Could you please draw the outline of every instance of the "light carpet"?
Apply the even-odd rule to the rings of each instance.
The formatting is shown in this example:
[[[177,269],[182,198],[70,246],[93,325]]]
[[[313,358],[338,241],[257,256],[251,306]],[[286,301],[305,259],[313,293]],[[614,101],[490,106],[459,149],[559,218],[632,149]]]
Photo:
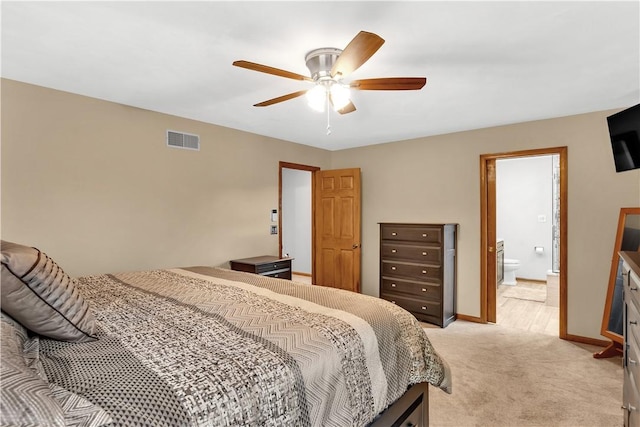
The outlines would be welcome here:
[[[423,324],[429,338],[438,352],[451,366],[453,378],[453,393],[449,395],[438,389],[430,388],[430,426],[479,426],[558,426],[589,427],[622,426],[624,413],[621,409],[623,372],[620,357],[608,359],[594,359],[592,354],[602,348],[562,340],[556,337],[513,329],[493,324],[480,324],[458,320],[443,329]]]

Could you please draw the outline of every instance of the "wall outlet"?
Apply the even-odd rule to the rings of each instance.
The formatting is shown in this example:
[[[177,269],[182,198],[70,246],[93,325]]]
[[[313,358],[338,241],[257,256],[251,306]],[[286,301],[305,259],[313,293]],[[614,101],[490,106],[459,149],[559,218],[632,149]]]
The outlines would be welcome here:
[[[275,235],[278,234],[277,225],[271,225],[270,228],[270,233],[271,235]]]

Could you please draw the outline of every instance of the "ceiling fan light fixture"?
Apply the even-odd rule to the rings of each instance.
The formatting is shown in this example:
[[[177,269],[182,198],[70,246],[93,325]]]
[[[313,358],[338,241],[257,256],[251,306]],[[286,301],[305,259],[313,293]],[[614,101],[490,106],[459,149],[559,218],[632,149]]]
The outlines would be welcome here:
[[[338,111],[346,106],[350,103],[350,91],[347,85],[345,85],[338,83],[333,83],[330,87],[331,102],[333,106],[334,110]]]
[[[327,92],[323,84],[316,84],[314,87],[306,92],[306,96],[308,104],[312,109],[319,112],[323,112],[325,108]]]

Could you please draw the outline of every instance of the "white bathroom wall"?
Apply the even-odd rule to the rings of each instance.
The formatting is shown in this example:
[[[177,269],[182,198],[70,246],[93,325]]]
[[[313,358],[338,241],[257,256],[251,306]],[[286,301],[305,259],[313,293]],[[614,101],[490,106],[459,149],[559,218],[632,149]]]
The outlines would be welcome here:
[[[311,220],[311,183],[312,175],[310,171],[282,168],[282,255],[288,254],[295,259],[292,262],[292,270],[297,273],[311,274],[311,240],[312,227]]]
[[[521,266],[516,272],[516,277],[525,279],[546,280],[546,272],[552,268],[552,201],[553,170],[552,155],[498,160],[496,166],[496,190],[497,236],[504,239],[505,258],[514,258],[520,260]],[[536,246],[544,248],[542,254],[534,252]]]

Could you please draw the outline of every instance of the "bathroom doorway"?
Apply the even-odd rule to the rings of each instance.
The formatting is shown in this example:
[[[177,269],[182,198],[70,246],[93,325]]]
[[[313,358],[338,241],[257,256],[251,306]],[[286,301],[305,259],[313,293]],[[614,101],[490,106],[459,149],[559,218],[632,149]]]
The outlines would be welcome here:
[[[566,193],[567,147],[554,148],[485,155],[481,157],[481,320],[486,322],[509,321],[508,316],[513,316],[522,328],[527,320],[518,314],[516,310],[527,310],[527,300],[540,300],[543,292],[545,300],[530,304],[540,317],[545,312],[547,288],[539,285],[551,281],[551,297],[557,308],[547,308],[546,313],[558,313],[554,325],[560,338],[567,338],[566,327],[566,308],[567,304],[566,279],[567,239],[566,228]],[[514,224],[498,227],[499,212],[510,212],[504,209],[505,200],[498,201],[498,190],[510,189],[514,210],[524,205],[516,199],[518,194],[512,181],[516,180],[523,185],[528,181],[536,183],[535,177],[509,175],[506,171],[519,169],[518,158],[529,164],[541,163],[552,165],[543,185],[551,187],[538,190],[552,194],[544,211],[536,212],[529,211],[525,216],[528,223],[518,224],[513,214]],[[498,286],[498,276],[502,275],[502,258],[510,259],[520,263],[507,262],[511,266],[515,264],[521,277],[534,280],[522,281],[520,287]],[[510,237],[503,241],[504,253],[500,253],[499,230]],[[508,306],[512,313],[505,309],[498,320],[498,309],[506,302],[513,302]],[[498,182],[500,169],[511,182]],[[506,290],[509,298],[521,299],[516,302],[504,299],[502,293]],[[528,233],[517,233],[512,230],[528,228]],[[537,190],[528,187],[522,194],[529,194]],[[558,201],[552,205],[553,198]],[[545,267],[541,273],[542,263]],[[551,175],[555,170],[556,176]]]

